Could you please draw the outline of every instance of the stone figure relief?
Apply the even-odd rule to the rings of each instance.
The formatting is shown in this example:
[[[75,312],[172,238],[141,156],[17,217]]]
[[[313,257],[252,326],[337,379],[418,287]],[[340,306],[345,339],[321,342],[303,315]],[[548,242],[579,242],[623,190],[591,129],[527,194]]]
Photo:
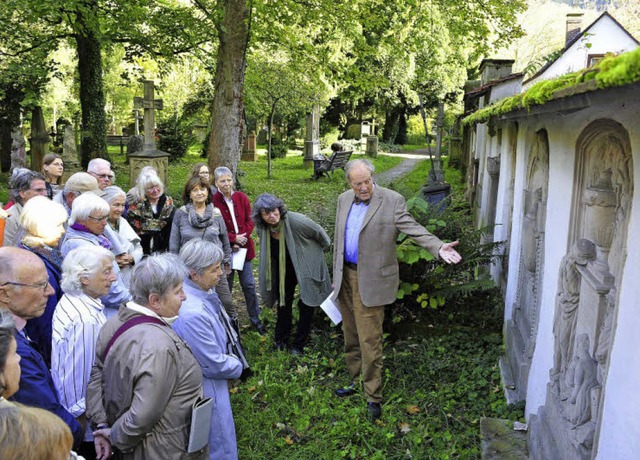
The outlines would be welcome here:
[[[548,425],[547,432],[552,432],[555,444],[576,449],[572,455],[581,459],[591,458],[598,436],[610,356],[614,341],[618,311],[618,284],[622,278],[626,257],[629,220],[633,190],[632,159],[628,133],[620,124],[611,120],[597,120],[586,127],[578,139],[576,147],[576,167],[569,241],[576,242],[560,264],[553,331],[554,335],[554,363],[551,372],[546,405],[554,407],[561,415],[557,418],[551,417],[544,422]]]
[[[528,160],[526,187],[524,193],[524,214],[521,247],[521,255],[517,304],[517,308],[520,308],[528,323],[528,334],[524,338],[527,345],[527,354],[531,357],[535,345],[534,341],[537,329],[540,287],[542,276],[542,259],[544,247],[544,233],[546,213],[546,202],[547,198],[549,149],[547,133],[544,129],[536,132]]]
[[[582,239],[577,242],[569,253],[563,257],[560,265],[553,331],[554,337],[554,366],[551,372],[551,379],[554,390],[559,397],[564,400],[568,398],[568,387],[564,377],[574,353],[574,342],[582,276],[577,266],[586,266],[588,262],[595,259],[595,244],[587,239]]]

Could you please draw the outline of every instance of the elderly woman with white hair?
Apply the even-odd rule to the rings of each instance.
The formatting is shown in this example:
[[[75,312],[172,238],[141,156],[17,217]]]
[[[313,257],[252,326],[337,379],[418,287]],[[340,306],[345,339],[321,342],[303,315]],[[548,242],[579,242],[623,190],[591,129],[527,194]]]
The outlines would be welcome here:
[[[110,208],[106,201],[92,193],[85,193],[74,199],[67,232],[61,246],[61,252],[64,257],[72,250],[78,247],[99,246],[111,250],[113,245],[104,235],[110,212]],[[129,292],[122,278],[118,264],[114,261],[112,265],[117,279],[111,286],[110,291],[101,298],[106,308],[105,315],[109,317],[113,316],[120,305],[130,299]]]
[[[107,295],[112,284],[117,278],[113,270],[114,254],[101,246],[83,246],[70,251],[66,256],[62,265],[62,279],[61,284],[64,294],[57,305],[53,318],[51,374],[62,405],[86,428],[86,390],[95,358],[95,348],[99,332],[106,321],[104,310],[100,297]],[[85,442],[81,451],[94,452],[93,438],[90,426],[85,435]]]
[[[122,215],[124,211],[126,202],[126,194],[120,187],[114,186],[108,186],[103,191],[104,193],[102,197],[110,206],[110,212],[108,220],[109,227],[113,230],[113,234],[120,240],[120,246],[126,248],[126,252],[116,256],[116,261],[121,271],[121,275],[126,286],[128,287],[133,266],[141,260],[143,256],[143,250],[140,242],[140,238],[127,221]]]
[[[25,234],[22,238],[20,247],[37,255],[44,263],[47,271],[49,285],[54,289],[55,294],[48,297],[44,315],[28,320],[25,329],[29,337],[37,346],[47,365],[50,366],[51,357],[52,318],[56,306],[63,293],[60,285],[61,277],[62,254],[58,248],[58,244],[65,231],[64,226],[68,217],[66,210],[61,204],[52,201],[44,196],[35,196],[25,204],[20,219],[20,224],[24,229]]]
[[[87,391],[87,416],[96,428],[95,436],[108,441],[115,450],[124,454],[123,458],[140,459],[207,459],[207,450],[192,455],[187,453],[192,406],[202,395],[202,371],[189,348],[171,327],[186,297],[183,288],[183,281],[188,272],[178,257],[172,254],[160,254],[145,258],[134,267],[130,287],[133,300],[120,309],[117,316],[109,319],[100,332],[98,339],[96,359]]]
[[[140,238],[144,253],[149,254],[156,252],[166,252],[168,249],[173,217],[175,209],[173,199],[165,194],[165,187],[158,175],[153,170],[147,170],[144,174],[140,174],[137,181],[138,194],[140,198],[135,202],[130,204],[127,219]]]
[[[180,250],[180,257],[190,273],[185,279],[183,288],[187,298],[181,307],[177,321],[173,325],[174,330],[189,346],[202,370],[204,395],[214,401],[209,438],[210,460],[234,460],[238,458],[235,429],[228,388],[228,380],[240,378],[243,370],[248,368],[237,334],[214,288],[220,283],[226,283],[222,265],[224,254],[218,246],[208,241],[196,239],[187,242]]]
[[[234,182],[232,172],[226,167],[217,167],[214,172],[215,184],[217,188],[212,198],[213,205],[220,210],[227,229],[229,241],[233,252],[246,251],[244,263],[238,272],[240,285],[243,292],[249,317],[252,324],[260,334],[265,335],[267,331],[260,320],[260,310],[253,273],[252,261],[256,256],[254,243],[251,237],[254,228],[254,224],[251,214],[251,204],[246,194],[234,190]],[[233,270],[227,277],[230,291],[232,290],[234,275]]]

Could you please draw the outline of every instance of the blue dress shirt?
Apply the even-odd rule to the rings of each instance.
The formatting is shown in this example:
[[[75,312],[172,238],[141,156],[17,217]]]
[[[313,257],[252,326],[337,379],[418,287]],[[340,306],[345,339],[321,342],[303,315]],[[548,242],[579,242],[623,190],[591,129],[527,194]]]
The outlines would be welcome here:
[[[345,261],[351,263],[358,264],[358,245],[359,235],[369,204],[362,203],[354,203],[352,204],[347,218],[345,235],[344,248]]]

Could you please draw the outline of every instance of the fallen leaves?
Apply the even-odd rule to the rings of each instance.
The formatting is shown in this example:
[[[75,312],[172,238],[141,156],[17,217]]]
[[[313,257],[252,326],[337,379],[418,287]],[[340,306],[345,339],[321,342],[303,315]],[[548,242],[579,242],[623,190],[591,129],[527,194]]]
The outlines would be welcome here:
[[[419,413],[420,412],[420,408],[418,406],[414,405],[408,405],[407,407],[406,405],[405,411],[410,415],[415,415]]]

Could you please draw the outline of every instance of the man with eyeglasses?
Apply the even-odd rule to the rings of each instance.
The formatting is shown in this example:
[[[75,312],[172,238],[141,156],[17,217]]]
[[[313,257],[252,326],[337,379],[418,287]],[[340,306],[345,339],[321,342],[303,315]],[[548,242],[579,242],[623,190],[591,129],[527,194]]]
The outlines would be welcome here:
[[[38,195],[47,196],[47,191],[44,178],[41,174],[30,170],[24,170],[12,177],[10,181],[11,196],[14,203],[9,212],[10,216],[6,219],[4,233],[3,246],[17,246],[20,242],[23,235],[24,231],[19,222],[23,207],[29,199]]]
[[[95,158],[90,161],[87,168],[87,172],[97,179],[99,187],[102,190],[111,185],[113,185],[114,179],[115,181],[115,176],[111,168],[110,162],[106,160],[99,158]]]
[[[0,248],[0,307],[9,310],[13,317],[16,328],[17,353],[21,358],[20,365],[21,373],[18,391],[9,399],[23,404],[48,410],[61,418],[69,427],[74,437],[74,445],[79,446],[83,438],[83,431],[79,423],[61,404],[50,373],[43,358],[32,344],[24,330],[27,320],[39,317],[44,314],[47,298],[55,292],[49,283],[45,266],[38,256],[24,249],[10,247]]]

